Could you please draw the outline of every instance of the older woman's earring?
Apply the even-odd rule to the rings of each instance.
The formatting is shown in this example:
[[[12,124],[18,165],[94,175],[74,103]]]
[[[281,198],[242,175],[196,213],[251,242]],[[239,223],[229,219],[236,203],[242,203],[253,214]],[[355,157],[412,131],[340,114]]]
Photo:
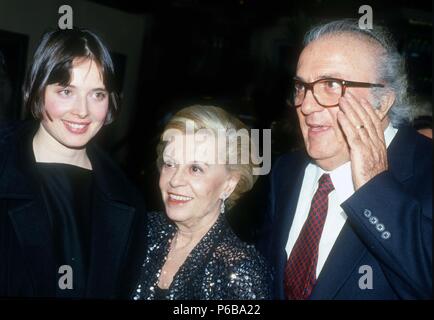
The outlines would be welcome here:
[[[223,194],[221,199],[220,212],[221,213],[223,214],[225,211],[225,200],[227,196],[225,195],[227,194]]]

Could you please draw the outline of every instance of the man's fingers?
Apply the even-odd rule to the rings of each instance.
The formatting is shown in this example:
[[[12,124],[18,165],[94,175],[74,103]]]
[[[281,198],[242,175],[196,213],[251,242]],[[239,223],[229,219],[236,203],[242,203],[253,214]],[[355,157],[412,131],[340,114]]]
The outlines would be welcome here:
[[[359,130],[365,130],[363,129],[356,129],[351,122],[347,116],[344,112],[340,110],[337,114],[337,118],[339,123],[351,149],[361,144],[362,143],[362,139],[361,135],[356,131]]]
[[[361,104],[364,108],[367,114],[370,118],[372,123],[374,126],[377,133],[377,135],[383,142],[385,141],[384,136],[384,132],[382,126],[381,120],[377,114],[374,110],[372,106],[366,99],[363,98],[359,100]]]
[[[367,133],[372,140],[374,140],[378,139],[378,133],[370,115],[368,113],[367,109],[371,110],[372,112],[372,107],[369,105],[364,105],[358,102],[357,100],[351,93],[347,92],[345,96],[346,100],[348,101],[352,108],[354,113],[356,113],[361,122],[360,124],[364,126],[366,130]]]
[[[357,134],[361,137],[359,138],[367,144],[369,139],[370,141],[370,137],[369,130],[376,130],[371,123],[365,119],[369,120],[369,116],[367,114],[361,115],[355,110],[363,108],[355,100],[349,97],[342,97],[340,101],[340,108],[341,110],[349,121],[351,125],[354,129],[354,134]]]

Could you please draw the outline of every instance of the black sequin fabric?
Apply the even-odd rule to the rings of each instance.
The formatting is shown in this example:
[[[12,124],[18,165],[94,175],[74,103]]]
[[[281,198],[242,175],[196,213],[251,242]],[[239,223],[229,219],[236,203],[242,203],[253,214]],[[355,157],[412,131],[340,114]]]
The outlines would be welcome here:
[[[164,298],[170,300],[240,300],[271,299],[270,278],[270,273],[265,261],[254,247],[243,242],[235,235],[228,224],[224,215],[220,215],[216,222],[191,252],[176,274]],[[148,248],[142,270],[141,278],[132,298],[136,300],[153,300],[157,298],[155,294],[161,270],[170,249],[170,244],[176,232],[176,226],[170,222],[164,213],[154,212],[149,214]]]

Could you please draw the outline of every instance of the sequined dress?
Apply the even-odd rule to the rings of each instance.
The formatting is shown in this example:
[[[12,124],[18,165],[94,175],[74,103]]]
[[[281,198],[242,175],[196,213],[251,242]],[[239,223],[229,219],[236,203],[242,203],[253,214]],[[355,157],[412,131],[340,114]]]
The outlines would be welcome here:
[[[220,215],[216,222],[191,252],[174,277],[172,282],[163,299],[176,300],[230,300],[271,299],[270,285],[271,281],[269,270],[264,260],[254,247],[243,242],[235,235],[228,224],[224,215]],[[133,296],[134,300],[146,299],[153,300],[162,297],[156,297],[156,290],[160,273],[170,249],[170,243],[176,233],[176,226],[167,219],[164,213],[152,212],[149,216],[148,247],[140,281]]]

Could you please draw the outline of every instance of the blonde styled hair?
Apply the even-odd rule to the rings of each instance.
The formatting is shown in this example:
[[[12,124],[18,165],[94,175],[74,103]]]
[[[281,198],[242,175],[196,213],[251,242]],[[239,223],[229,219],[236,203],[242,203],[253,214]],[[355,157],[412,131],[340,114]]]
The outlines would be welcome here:
[[[194,130],[195,134],[198,130],[205,129],[210,130],[217,135],[219,130],[225,130],[230,132],[237,131],[237,137],[235,141],[230,139],[229,145],[227,149],[226,157],[232,159],[236,156],[237,162],[233,164],[226,161],[225,167],[228,171],[239,175],[240,179],[232,194],[228,198],[226,204],[230,209],[244,193],[251,190],[258,177],[253,174],[253,168],[259,166],[252,162],[252,157],[257,155],[257,148],[250,136],[249,129],[244,123],[220,107],[204,105],[193,105],[182,109],[175,114],[166,124],[157,147],[157,166],[160,171],[163,164],[163,153],[168,141],[163,140],[165,132],[174,129],[186,133],[186,123],[191,120],[194,124]],[[247,164],[243,164],[239,160],[246,151],[249,156]],[[248,141],[248,144],[241,141]],[[250,147],[250,151],[245,149]]]

